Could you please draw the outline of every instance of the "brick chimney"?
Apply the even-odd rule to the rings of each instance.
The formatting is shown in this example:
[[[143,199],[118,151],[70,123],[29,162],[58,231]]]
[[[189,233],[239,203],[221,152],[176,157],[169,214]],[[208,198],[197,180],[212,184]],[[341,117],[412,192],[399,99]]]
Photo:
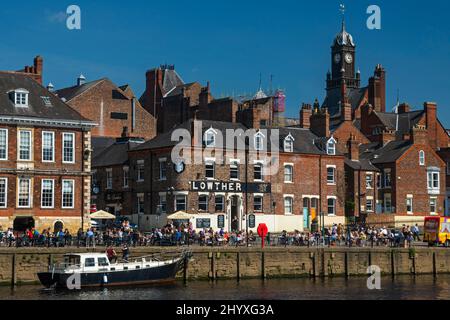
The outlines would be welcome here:
[[[371,136],[372,134],[372,129],[370,126],[370,120],[369,120],[373,112],[373,107],[371,104],[367,103],[361,107],[361,129],[362,133],[367,136]]]
[[[212,97],[210,89],[210,82],[208,81],[206,87],[201,88],[201,91],[199,97],[199,103],[200,109],[206,109],[212,100]]]
[[[311,127],[311,131],[315,134],[320,137],[330,137],[330,116],[328,112],[328,108],[325,107],[320,109],[315,106],[310,121]]]
[[[411,132],[410,139],[413,144],[426,145],[430,144],[429,143],[428,134],[427,130],[425,126],[417,125],[411,129]]]
[[[398,109],[398,113],[401,114],[410,112],[411,110],[410,106],[406,103],[403,103],[399,105]]]
[[[35,56],[33,66],[25,66],[23,70],[19,71],[25,73],[42,85],[43,83],[43,58],[40,56]]]
[[[341,107],[341,120],[344,121],[351,121],[352,119],[352,108],[347,96],[347,89],[346,84],[344,79],[342,79],[341,84],[341,99],[340,103]]]
[[[428,132],[430,146],[434,149],[436,150],[438,147],[438,135],[437,128],[438,130],[437,117],[437,104],[433,102],[425,102],[424,105],[424,109],[426,116],[426,128]]]
[[[349,139],[348,142],[349,157],[351,160],[358,161],[359,159],[359,147],[360,143],[356,140],[356,136],[352,134],[351,134]]]
[[[374,76],[369,79],[368,93],[369,97],[369,102],[374,108],[378,112],[386,112],[386,72],[382,65],[378,64],[375,69]]]
[[[380,141],[383,145],[384,146],[388,143],[396,140],[396,134],[395,130],[384,130],[380,136]]]
[[[163,72],[162,68],[156,68],[146,72],[146,89],[144,95],[142,103],[144,108],[155,117],[159,116],[158,115],[158,109],[160,105],[162,97],[165,93],[162,92]]]
[[[311,125],[310,124],[310,119],[312,115],[312,106],[309,104],[303,104],[301,109],[300,112],[300,127],[306,129],[310,129]]]
[[[37,80],[42,86],[43,80],[43,64],[44,62],[42,57],[40,56],[36,56],[34,59],[34,72],[37,76]]]

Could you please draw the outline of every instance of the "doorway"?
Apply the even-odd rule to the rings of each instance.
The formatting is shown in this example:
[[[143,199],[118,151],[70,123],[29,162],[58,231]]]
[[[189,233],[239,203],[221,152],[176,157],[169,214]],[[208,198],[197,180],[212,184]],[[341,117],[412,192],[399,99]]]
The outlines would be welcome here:
[[[17,217],[14,221],[13,228],[15,232],[24,232],[28,229],[34,228],[35,226],[35,222],[33,217]]]
[[[59,221],[56,221],[54,225],[54,233],[56,234],[61,231],[63,231],[64,226],[63,222]]]
[[[231,230],[232,232],[236,232],[240,231],[239,228],[240,221],[239,220],[239,200],[238,196],[232,196],[231,199]]]

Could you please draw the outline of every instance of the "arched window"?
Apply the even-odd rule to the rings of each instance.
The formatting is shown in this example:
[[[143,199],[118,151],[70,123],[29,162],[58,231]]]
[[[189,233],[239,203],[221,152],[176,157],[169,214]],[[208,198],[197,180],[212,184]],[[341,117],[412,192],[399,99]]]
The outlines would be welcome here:
[[[331,138],[327,143],[327,154],[330,155],[336,155],[336,140],[333,138]]]
[[[294,139],[290,133],[285,139],[284,142],[284,151],[287,152],[292,153],[294,148]]]
[[[257,151],[261,151],[264,150],[264,135],[260,132],[259,132],[255,134],[254,139],[255,150]]]
[[[212,128],[205,132],[205,134],[204,138],[206,147],[215,147],[216,145],[216,136],[217,132],[213,129]]]
[[[425,166],[425,153],[422,149],[419,153],[419,162],[420,166]]]

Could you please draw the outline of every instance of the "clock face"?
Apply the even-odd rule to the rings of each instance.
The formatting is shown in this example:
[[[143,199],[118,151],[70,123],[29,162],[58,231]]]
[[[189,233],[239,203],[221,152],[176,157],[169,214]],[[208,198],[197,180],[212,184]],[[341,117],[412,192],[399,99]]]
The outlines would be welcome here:
[[[337,65],[341,60],[341,56],[338,52],[337,55],[336,53],[334,57],[334,61]]]
[[[175,163],[174,167],[175,171],[179,174],[183,172],[185,169],[185,165],[183,161],[178,161],[180,162]]]
[[[353,58],[351,54],[349,53],[347,53],[345,57],[346,62],[349,64],[351,64],[353,62]]]

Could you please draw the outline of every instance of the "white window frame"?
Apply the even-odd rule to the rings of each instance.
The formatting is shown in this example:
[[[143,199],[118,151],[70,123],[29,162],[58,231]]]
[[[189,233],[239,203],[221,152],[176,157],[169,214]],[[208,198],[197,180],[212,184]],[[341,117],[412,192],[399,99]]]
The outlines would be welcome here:
[[[130,173],[129,167],[123,167],[123,188],[129,188],[129,184],[130,178],[129,171]]]
[[[31,194],[32,186],[32,179],[30,178],[19,178],[17,182],[17,207],[20,208],[32,208],[32,192]],[[20,205],[20,182],[23,180],[29,181],[28,182],[28,205],[24,206],[25,205]]]
[[[226,211],[225,208],[225,196],[222,194],[216,194],[215,197],[215,202],[214,206],[215,208],[215,212],[222,213],[224,213]],[[217,199],[220,198],[222,199],[220,204],[222,208],[221,210],[217,210],[217,206],[218,204]]]
[[[294,151],[294,144],[295,140],[291,134],[290,134],[285,138],[284,143],[284,151],[288,153],[293,153]]]
[[[3,158],[0,157],[0,161],[6,161],[8,160],[9,144],[9,140],[8,142],[9,136],[9,130],[7,129],[0,129],[0,132],[5,132],[5,157]]]
[[[208,180],[214,180],[216,175],[216,165],[214,161],[208,160],[206,161],[205,162],[205,178]],[[207,174],[208,171],[211,171],[211,169],[208,169],[209,166],[212,167],[212,177],[208,177]]]
[[[209,209],[209,196],[208,194],[200,193],[198,196],[198,210],[201,212],[207,212]],[[207,200],[203,201],[200,201],[201,198],[205,198]],[[204,205],[206,207],[202,208],[200,207]]]
[[[216,146],[216,139],[217,131],[212,128],[211,128],[205,132],[204,137],[204,142],[206,147],[208,148],[212,148]],[[210,139],[208,138],[212,137],[212,139]]]
[[[429,193],[439,193],[440,191],[440,172],[436,170],[428,170],[427,173],[427,188]],[[434,185],[437,184],[437,186]],[[437,180],[436,178],[437,176]]]
[[[365,178],[366,176],[365,182],[366,180],[366,189],[371,190],[374,188],[374,178],[373,173],[366,173]]]
[[[331,217],[332,217],[336,216],[337,212],[337,197],[333,196],[327,196],[327,215]],[[329,208],[330,208],[329,203],[330,200],[333,200],[333,213],[330,213]]]
[[[32,161],[33,157],[33,134],[32,130],[19,129],[18,132],[18,146],[17,150],[18,154],[17,157],[19,161]],[[30,140],[29,143],[29,158],[25,159],[21,157],[21,150],[22,146],[21,142],[22,134],[25,133],[29,133]]]
[[[159,206],[161,209],[161,214],[166,214],[167,212],[167,194],[163,193],[162,193],[160,194],[159,195]]]
[[[294,213],[294,196],[292,195],[284,195],[284,199],[283,203],[284,207],[284,214],[287,215],[293,215]],[[290,201],[290,211],[288,211],[288,207],[289,208],[286,204],[288,204],[285,202],[289,199]]]
[[[51,131],[42,131],[42,153],[41,151],[42,161],[44,163],[55,163],[55,132]],[[52,151],[52,160],[45,160],[44,157],[44,141],[45,141],[44,137],[46,134],[50,134],[51,135],[52,143],[52,147],[51,145]]]
[[[145,181],[145,163],[143,160],[139,160],[137,163],[136,168],[136,173],[137,177],[136,181],[139,183],[141,183]],[[142,170],[142,176],[141,173],[141,168]]]
[[[25,108],[29,106],[29,91],[25,89],[16,89],[14,92],[14,103],[15,107],[20,107]]]
[[[366,211],[372,213],[374,212],[374,199],[371,197],[367,197],[366,200]],[[371,205],[369,206],[368,204],[370,203]],[[368,208],[371,207],[371,209]]]
[[[175,194],[174,197],[174,205],[175,211],[187,211],[188,203],[188,198],[186,194]],[[184,209],[178,209],[177,205],[177,201],[179,197],[184,197]]]
[[[437,215],[438,209],[438,202],[436,197],[430,197],[429,201],[430,215]],[[432,200],[434,203],[434,208],[435,206],[434,210],[435,209],[433,212],[432,207]]]
[[[285,163],[284,166],[284,183],[289,184],[295,183],[294,182],[294,164],[289,163]],[[291,170],[290,174],[289,172],[288,174],[287,170],[289,167]],[[289,180],[285,179],[290,175],[290,179]]]
[[[255,163],[253,168],[254,170],[254,174],[253,177],[255,182],[260,182],[264,181],[264,164],[259,162],[257,163]],[[255,174],[256,170],[255,169],[257,167],[259,167],[261,171],[260,170],[261,174],[261,179],[257,179],[255,178]]]
[[[71,132],[63,132],[62,135],[62,162],[66,164],[73,164],[76,162],[75,159],[76,155],[75,154],[75,133]],[[66,136],[72,136],[72,144],[71,148],[72,150],[72,160],[70,161],[66,161],[65,158],[65,146]]]
[[[6,178],[2,177],[1,179],[0,177],[0,181],[4,181],[5,186],[4,197],[5,198],[4,205],[0,203],[0,208],[4,209],[8,207],[8,178]]]
[[[159,159],[159,180],[162,181],[166,181],[167,179],[167,160],[166,158],[163,158]]]
[[[75,180],[71,179],[64,179],[62,180],[61,189],[61,208],[64,209],[74,209],[75,207],[75,197],[76,193],[75,184]],[[65,206],[64,203],[64,186],[65,182],[70,182],[72,185],[72,202],[71,206]]]
[[[336,166],[332,165],[328,165],[327,168],[327,172],[326,170],[327,176],[327,185],[336,185]],[[328,177],[329,179],[329,174],[328,172],[331,168],[333,172],[333,180],[329,180]]]
[[[112,190],[113,188],[113,172],[112,168],[108,168],[107,170],[106,168],[106,189],[108,190]]]
[[[230,162],[230,180],[233,181],[240,181],[240,165],[239,161],[233,160]],[[232,169],[234,168],[237,173],[237,178],[232,178],[232,174],[231,174],[234,170]]]
[[[255,194],[254,197],[253,201],[254,199],[253,211],[256,213],[263,213],[264,211],[264,196],[260,194]],[[260,210],[257,210],[256,207],[256,199],[261,199]]]
[[[55,180],[53,179],[42,179],[41,182],[41,208],[46,209],[54,209],[55,205]],[[51,200],[52,204],[53,205],[49,206],[43,204],[44,196],[44,183],[47,182],[51,182],[52,186],[52,192],[51,196],[52,196]]]
[[[413,196],[409,195],[406,198],[406,210],[407,214],[408,214],[412,215],[414,212],[414,207]],[[410,208],[412,209],[408,210],[408,206],[412,207]],[[410,201],[410,204],[407,203]]]
[[[421,166],[425,166],[425,162],[426,158],[425,153],[423,150],[420,150],[419,153],[419,165]]]
[[[261,132],[257,132],[254,136],[254,147],[256,151],[263,151],[264,149],[264,142],[265,136]]]
[[[333,138],[332,138],[328,140],[326,144],[326,149],[327,155],[336,155],[336,147],[337,141]]]

